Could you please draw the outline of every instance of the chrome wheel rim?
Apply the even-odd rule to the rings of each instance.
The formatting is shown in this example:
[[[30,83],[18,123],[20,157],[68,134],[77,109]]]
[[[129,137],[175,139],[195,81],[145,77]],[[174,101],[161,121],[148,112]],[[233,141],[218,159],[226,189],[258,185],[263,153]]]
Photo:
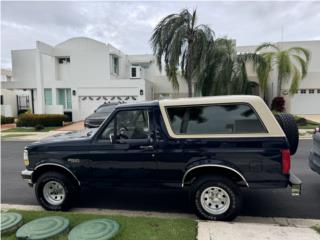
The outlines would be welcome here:
[[[44,186],[43,191],[43,195],[46,201],[52,205],[59,205],[64,201],[65,197],[66,196],[64,187],[59,182],[55,181],[48,181]]]
[[[219,187],[212,186],[205,189],[204,190],[201,194],[200,198],[203,209],[209,213],[215,215],[219,215],[224,213],[229,209],[230,205],[230,198],[228,193],[223,189]]]

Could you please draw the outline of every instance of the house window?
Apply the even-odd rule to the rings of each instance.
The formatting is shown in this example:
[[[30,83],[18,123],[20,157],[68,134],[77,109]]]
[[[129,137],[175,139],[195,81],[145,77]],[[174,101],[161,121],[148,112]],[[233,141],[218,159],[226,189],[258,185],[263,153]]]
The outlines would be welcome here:
[[[302,94],[306,94],[306,89],[301,89],[300,92]]]
[[[58,105],[63,105],[65,110],[71,110],[72,108],[71,93],[71,89],[67,88],[69,89],[57,89]]]
[[[132,78],[136,78],[137,76],[137,68],[136,67],[132,67],[131,70],[131,76]]]
[[[0,104],[3,105],[3,95],[1,95],[0,98]]]
[[[58,63],[61,64],[65,64],[70,63],[70,57],[58,57]]]
[[[119,73],[119,58],[117,56],[113,55],[112,56],[112,73],[118,75]]]
[[[318,88],[317,93],[320,94],[320,89],[319,90]]]
[[[44,95],[45,105],[52,105],[52,89],[49,88],[45,88],[44,91]]]
[[[140,77],[141,73],[140,75],[141,67],[139,66],[131,66],[130,74],[130,78],[140,78]]]
[[[314,94],[314,89],[309,89],[309,94]]]

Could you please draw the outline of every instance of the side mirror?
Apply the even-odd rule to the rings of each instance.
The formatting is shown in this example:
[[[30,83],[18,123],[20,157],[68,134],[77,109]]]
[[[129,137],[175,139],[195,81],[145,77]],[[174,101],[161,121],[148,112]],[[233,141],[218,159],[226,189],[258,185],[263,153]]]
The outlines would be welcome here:
[[[96,113],[97,109],[96,110],[95,108],[94,113]]]
[[[114,134],[111,134],[109,135],[110,141],[112,144],[116,142],[116,138],[115,138]]]

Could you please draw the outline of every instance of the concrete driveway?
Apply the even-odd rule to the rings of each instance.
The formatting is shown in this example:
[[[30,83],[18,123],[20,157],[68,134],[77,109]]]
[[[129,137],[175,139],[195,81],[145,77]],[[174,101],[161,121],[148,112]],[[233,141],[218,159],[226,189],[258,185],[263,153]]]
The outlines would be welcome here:
[[[78,121],[80,122],[75,122],[69,125],[62,127],[58,129],[55,130],[58,131],[75,131],[84,129],[84,121]]]

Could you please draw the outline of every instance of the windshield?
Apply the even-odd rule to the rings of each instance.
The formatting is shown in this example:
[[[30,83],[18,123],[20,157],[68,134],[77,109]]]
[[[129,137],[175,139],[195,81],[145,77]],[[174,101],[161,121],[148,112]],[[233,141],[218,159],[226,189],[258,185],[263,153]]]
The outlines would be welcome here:
[[[105,106],[100,106],[96,111],[96,113],[110,113],[115,109],[116,105],[103,105]]]

